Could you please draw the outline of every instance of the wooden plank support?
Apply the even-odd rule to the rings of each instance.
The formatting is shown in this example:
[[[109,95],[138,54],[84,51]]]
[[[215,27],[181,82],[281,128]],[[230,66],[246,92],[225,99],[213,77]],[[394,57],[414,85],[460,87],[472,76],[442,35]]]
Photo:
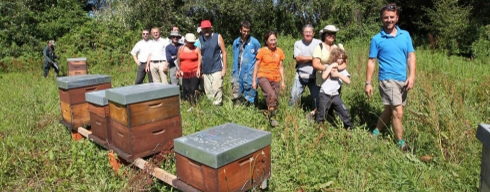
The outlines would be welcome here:
[[[173,184],[173,182],[171,182],[177,178],[175,175],[171,174],[160,168],[156,168],[156,167],[152,169],[150,174],[155,177],[171,186],[176,188]],[[148,162],[140,158],[137,158],[133,163],[135,166],[141,169],[145,169],[145,166],[151,166],[147,164],[149,163]],[[90,138],[88,136],[92,133],[86,129],[82,127],[79,127],[78,129],[78,133],[80,133],[83,137],[88,138]]]

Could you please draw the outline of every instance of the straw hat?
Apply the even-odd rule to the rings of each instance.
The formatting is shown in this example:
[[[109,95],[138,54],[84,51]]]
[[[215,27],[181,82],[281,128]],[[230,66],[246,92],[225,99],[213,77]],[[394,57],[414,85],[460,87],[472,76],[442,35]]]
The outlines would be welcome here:
[[[185,40],[190,43],[192,43],[196,42],[196,38],[194,34],[190,33],[187,33],[185,36]]]
[[[338,32],[339,30],[336,26],[332,25],[328,25],[326,26],[322,29],[320,31],[320,36],[323,36],[323,33],[328,32]]]

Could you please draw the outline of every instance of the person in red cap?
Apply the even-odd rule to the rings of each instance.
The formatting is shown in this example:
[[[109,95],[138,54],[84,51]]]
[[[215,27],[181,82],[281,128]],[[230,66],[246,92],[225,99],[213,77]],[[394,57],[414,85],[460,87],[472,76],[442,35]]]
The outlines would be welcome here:
[[[217,33],[213,33],[212,28],[211,22],[208,20],[203,20],[201,23],[202,35],[199,36],[200,47],[202,54],[202,61],[200,69],[204,80],[204,88],[208,99],[210,99],[213,103],[213,105],[222,105],[222,88],[223,78],[226,72],[226,50],[225,46],[224,41],[221,35]]]

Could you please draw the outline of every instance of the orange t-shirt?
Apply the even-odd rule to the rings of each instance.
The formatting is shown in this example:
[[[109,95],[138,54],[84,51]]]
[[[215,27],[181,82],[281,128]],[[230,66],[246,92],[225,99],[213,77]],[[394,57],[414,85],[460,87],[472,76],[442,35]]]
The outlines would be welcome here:
[[[280,82],[279,64],[280,62],[281,61],[285,59],[285,56],[282,50],[283,49],[278,48],[274,51],[269,50],[267,47],[264,47],[260,49],[259,50],[256,57],[260,62],[257,77],[266,77],[269,81],[276,82]]]

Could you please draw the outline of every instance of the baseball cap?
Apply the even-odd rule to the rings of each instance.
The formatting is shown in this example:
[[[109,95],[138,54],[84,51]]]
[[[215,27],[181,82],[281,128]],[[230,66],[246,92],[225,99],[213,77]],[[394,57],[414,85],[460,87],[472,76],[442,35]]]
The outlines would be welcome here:
[[[208,20],[203,20],[201,23],[201,29],[207,28],[211,28],[212,26],[210,21]]]

